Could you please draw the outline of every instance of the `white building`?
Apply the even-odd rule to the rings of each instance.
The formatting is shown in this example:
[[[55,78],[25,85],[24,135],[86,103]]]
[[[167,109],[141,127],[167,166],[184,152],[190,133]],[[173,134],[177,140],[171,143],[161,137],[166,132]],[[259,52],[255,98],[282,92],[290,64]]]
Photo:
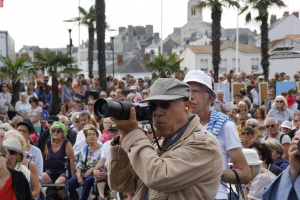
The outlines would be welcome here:
[[[13,39],[9,34],[8,31],[0,31],[0,55],[4,57],[10,57],[11,60],[14,60],[15,58],[15,43]]]
[[[197,70],[201,69],[205,72],[207,72],[213,68],[212,63],[212,45],[204,45],[202,46],[187,46],[180,56],[180,59],[185,59],[181,63],[181,68],[188,70],[186,71],[193,70]],[[260,54],[261,54],[260,49],[252,45],[239,44],[239,58],[238,63],[239,69],[238,71],[242,70],[247,73],[261,71],[262,69],[260,66],[260,59],[261,61]],[[219,72],[228,72],[232,69],[236,70],[235,69],[236,61],[235,51],[236,53],[235,45],[221,45],[220,51],[221,55],[220,70]]]

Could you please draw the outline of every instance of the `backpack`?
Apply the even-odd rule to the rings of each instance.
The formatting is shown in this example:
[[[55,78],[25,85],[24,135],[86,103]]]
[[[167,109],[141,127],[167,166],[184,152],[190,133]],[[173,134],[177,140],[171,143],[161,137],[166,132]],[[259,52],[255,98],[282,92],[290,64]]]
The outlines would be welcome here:
[[[285,135],[283,133],[280,137],[279,143],[281,144],[283,136]],[[269,136],[268,134],[267,136],[265,136],[264,140],[267,140]]]

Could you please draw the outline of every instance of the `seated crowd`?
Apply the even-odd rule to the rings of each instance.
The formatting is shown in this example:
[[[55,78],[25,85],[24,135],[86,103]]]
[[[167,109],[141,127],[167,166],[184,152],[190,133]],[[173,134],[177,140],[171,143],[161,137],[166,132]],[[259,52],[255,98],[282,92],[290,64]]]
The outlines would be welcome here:
[[[42,199],[45,194],[42,184],[65,184],[68,180],[70,199],[89,199],[92,188],[96,186],[99,199],[105,199],[107,195],[107,167],[110,155],[110,145],[113,138],[119,134],[119,130],[109,118],[100,118],[94,112],[94,106],[96,98],[104,98],[114,101],[123,101],[137,103],[149,97],[151,83],[155,81],[146,77],[136,79],[129,74],[121,80],[111,76],[107,77],[107,91],[100,91],[100,85],[99,76],[95,76],[92,80],[79,74],[74,84],[71,78],[60,80],[59,93],[60,100],[59,111],[53,111],[52,87],[48,85],[49,77],[45,76],[43,80],[31,81],[25,84],[24,90],[20,94],[20,100],[13,106],[11,102],[10,84],[2,82],[2,92],[0,92],[0,160],[5,158],[5,162],[0,161],[0,175],[5,178],[0,183],[0,197],[20,199]],[[291,150],[291,145],[300,134],[300,94],[295,87],[276,96],[274,84],[270,84],[267,93],[267,100],[259,104],[258,97],[258,83],[264,81],[263,77],[248,76],[245,72],[238,74],[232,72],[219,75],[219,83],[245,83],[251,90],[242,89],[232,95],[232,101],[227,102],[224,98],[224,91],[216,90],[217,98],[211,105],[211,109],[225,114],[236,126],[244,153],[251,172],[251,181],[247,184],[242,184],[242,189],[246,199],[262,199],[265,187],[273,182],[285,169],[289,169]],[[67,156],[69,164],[69,174],[63,169],[45,169],[44,161],[63,161]],[[150,141],[154,140],[150,124],[139,124],[139,128],[147,135]],[[285,81],[286,76],[282,73],[276,73],[272,81]],[[58,190],[57,193],[62,200],[66,194],[66,190]],[[129,199],[135,194],[131,193],[119,193]],[[300,72],[294,75],[295,82],[300,81]],[[21,193],[15,190],[15,186],[24,188]],[[2,190],[9,187],[14,186],[8,190],[7,194],[3,194]],[[16,113],[14,117],[9,116],[12,112]],[[255,162],[248,161],[255,158]],[[180,75],[180,80],[184,79]]]

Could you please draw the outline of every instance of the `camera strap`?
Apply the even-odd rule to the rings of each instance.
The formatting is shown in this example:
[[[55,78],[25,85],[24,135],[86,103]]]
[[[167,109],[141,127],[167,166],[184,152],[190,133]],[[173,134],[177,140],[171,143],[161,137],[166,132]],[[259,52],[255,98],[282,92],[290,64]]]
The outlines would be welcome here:
[[[169,139],[164,141],[162,148],[163,151],[167,149],[173,144],[180,138],[181,138],[181,137],[189,124],[194,117],[195,116],[191,116],[187,121],[184,126],[177,130],[174,135],[169,138]]]
[[[86,168],[87,157],[88,155],[89,149],[89,145],[87,145],[86,154],[84,165],[85,170]]]

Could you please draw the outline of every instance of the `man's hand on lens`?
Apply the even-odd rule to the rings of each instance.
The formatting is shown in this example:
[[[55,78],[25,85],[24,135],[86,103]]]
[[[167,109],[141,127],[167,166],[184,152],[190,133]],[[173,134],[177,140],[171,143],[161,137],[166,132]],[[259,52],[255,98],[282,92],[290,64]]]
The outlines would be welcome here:
[[[136,129],[138,129],[138,121],[136,119],[136,112],[134,107],[133,106],[130,110],[130,118],[127,120],[118,120],[114,118],[111,118],[111,120],[115,123],[117,128],[119,128],[120,132],[120,138],[119,142],[121,143],[123,138],[130,132]]]

